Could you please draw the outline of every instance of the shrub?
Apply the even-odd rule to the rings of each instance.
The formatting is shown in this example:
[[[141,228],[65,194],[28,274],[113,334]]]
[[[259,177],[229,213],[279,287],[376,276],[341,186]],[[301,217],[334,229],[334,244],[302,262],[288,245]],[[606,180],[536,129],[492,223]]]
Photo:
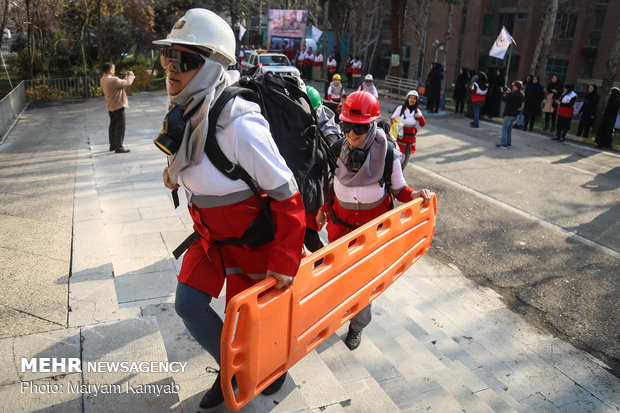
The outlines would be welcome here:
[[[68,97],[68,94],[62,90],[51,88],[45,85],[40,85],[35,87],[26,89],[25,92],[27,100],[31,101],[42,100],[55,100],[62,99]]]

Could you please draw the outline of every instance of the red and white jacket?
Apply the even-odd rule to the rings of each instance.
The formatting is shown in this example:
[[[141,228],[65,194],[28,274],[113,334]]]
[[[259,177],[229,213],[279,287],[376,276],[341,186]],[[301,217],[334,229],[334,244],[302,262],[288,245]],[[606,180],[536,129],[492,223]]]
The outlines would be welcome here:
[[[474,104],[481,104],[485,102],[487,91],[488,93],[488,88],[484,91],[480,89],[478,84],[475,81],[472,86],[472,92],[471,97],[473,105]]]
[[[335,85],[333,81],[332,81],[329,86],[327,94],[328,94],[328,100],[333,102],[337,102],[344,101],[346,98],[346,92],[342,83],[341,81],[338,86]]]
[[[323,55],[319,53],[314,56],[314,66],[317,67],[322,67],[323,63]]]
[[[355,60],[351,67],[352,67],[352,71],[353,77],[361,77],[362,73],[362,65],[363,65],[361,60]]]
[[[560,105],[558,109],[558,116],[566,118],[572,118],[574,111],[574,104],[577,97],[576,93],[573,91],[563,94],[560,98]]]
[[[331,76],[336,73],[337,69],[337,63],[335,59],[333,58],[328,58],[326,65],[327,67],[327,71],[330,76],[330,80],[331,80]]]
[[[241,237],[260,212],[260,204],[247,185],[241,180],[230,180],[219,171],[203,152],[202,161],[197,165],[191,165],[180,172],[179,183],[188,193],[189,208],[195,228],[201,235],[201,239],[193,243],[185,254],[178,280],[217,298],[226,279],[227,281],[227,300],[249,286],[263,279],[268,269],[291,277],[296,274],[300,262],[305,229],[305,212],[302,200],[292,173],[281,156],[271,136],[268,123],[259,113],[247,109],[248,102],[236,97],[229,113],[242,113],[228,122],[219,120],[216,138],[222,151],[230,161],[243,167],[262,190],[264,197],[268,197],[274,224],[277,229],[275,240],[263,246],[253,249],[245,245],[218,245],[215,241]]]
[[[308,53],[306,53],[304,59],[304,64],[307,66],[313,66],[315,57],[314,54]]]

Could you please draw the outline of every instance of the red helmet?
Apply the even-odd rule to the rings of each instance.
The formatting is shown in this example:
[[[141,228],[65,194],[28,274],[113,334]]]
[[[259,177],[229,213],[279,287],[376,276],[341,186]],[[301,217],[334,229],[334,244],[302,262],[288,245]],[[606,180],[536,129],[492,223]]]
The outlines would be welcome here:
[[[342,112],[339,116],[339,121],[362,124],[367,124],[377,119],[381,116],[380,109],[380,102],[373,94],[367,91],[356,91],[347,97],[343,107]]]

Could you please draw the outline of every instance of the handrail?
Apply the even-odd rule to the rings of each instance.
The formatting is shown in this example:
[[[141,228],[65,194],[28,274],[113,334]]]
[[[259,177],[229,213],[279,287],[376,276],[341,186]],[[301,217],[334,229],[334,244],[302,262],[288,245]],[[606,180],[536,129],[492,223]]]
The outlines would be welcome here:
[[[75,77],[71,78],[58,78],[25,80],[26,93],[26,97],[28,101],[45,100],[55,100],[75,98],[85,98],[89,97],[102,96],[101,89],[99,83],[99,79],[94,77]]]

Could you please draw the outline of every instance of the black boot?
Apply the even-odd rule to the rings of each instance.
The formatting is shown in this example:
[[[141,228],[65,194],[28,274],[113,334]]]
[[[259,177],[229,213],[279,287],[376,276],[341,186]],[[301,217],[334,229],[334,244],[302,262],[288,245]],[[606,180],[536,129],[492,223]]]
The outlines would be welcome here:
[[[361,343],[362,331],[354,331],[351,326],[349,326],[349,330],[347,335],[345,339],[345,343],[347,347],[351,350],[353,350],[357,348]]]
[[[287,376],[287,372],[286,372],[279,377],[271,384],[261,392],[261,394],[266,395],[270,395],[275,393],[280,390],[283,385],[285,381]]]
[[[199,406],[204,409],[212,408],[217,406],[221,404],[224,400],[224,398],[221,386],[221,377],[219,371],[216,378],[211,388],[205,393],[200,402]]]

